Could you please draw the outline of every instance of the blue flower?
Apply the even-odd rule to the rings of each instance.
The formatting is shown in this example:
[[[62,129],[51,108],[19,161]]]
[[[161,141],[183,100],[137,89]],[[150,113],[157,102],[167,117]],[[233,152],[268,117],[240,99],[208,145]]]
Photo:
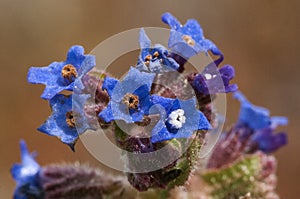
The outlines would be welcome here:
[[[137,69],[131,67],[129,72],[121,82],[113,78],[106,77],[103,84],[103,89],[107,91],[110,97],[110,101],[106,108],[99,113],[99,117],[105,121],[105,122],[109,122],[115,120],[122,120],[128,123],[134,123],[132,122],[142,121],[145,114],[148,114],[149,109],[151,106],[150,94],[149,94],[151,87],[155,74],[153,73],[149,73],[141,72]]]
[[[191,137],[195,130],[207,130],[211,128],[209,122],[202,112],[196,109],[196,98],[192,98],[188,100],[181,100],[177,99],[173,100],[173,104],[169,109],[161,111],[161,118],[153,129],[152,134],[151,141],[154,143],[168,140],[176,138],[187,138]]]
[[[241,105],[241,107],[239,115],[239,121],[244,124],[248,126],[250,128],[254,130],[257,130],[265,128],[271,125],[271,121],[270,113],[268,109],[262,107],[256,106],[250,103],[241,92],[234,92],[234,97],[240,101]]]
[[[274,117],[270,117],[269,110],[262,107],[259,107],[252,104],[239,92],[235,92],[234,97],[238,99],[241,103],[241,108],[239,118],[239,125],[237,125],[238,131],[240,135],[240,139],[244,140],[248,140],[249,150],[251,151],[260,150],[266,153],[270,153],[276,150],[281,147],[287,143],[287,135],[283,132],[274,134],[274,132],[278,125],[287,125],[288,121],[286,117],[280,117],[276,116]]]
[[[12,168],[11,169],[11,173],[17,184],[16,187],[14,194],[14,199],[20,199],[39,198],[43,198],[42,196],[43,194],[41,186],[39,182],[39,173],[41,169],[39,165],[35,160],[32,154],[29,153],[26,146],[25,142],[22,140],[20,143],[21,155],[22,163],[20,164],[14,164]]]
[[[67,96],[59,94],[52,98],[49,102],[52,109],[52,115],[47,119],[45,123],[38,128],[38,130],[51,136],[55,136],[59,138],[62,142],[70,146],[72,150],[74,150],[74,146],[80,134],[84,133],[89,127],[83,112],[84,108],[83,107],[86,101],[89,97],[89,95],[76,95],[74,98],[73,95]],[[72,101],[73,103],[73,110],[72,107]]]
[[[84,55],[84,51],[83,47],[79,46],[72,46],[69,50],[67,56],[66,61],[62,62],[52,62],[49,66],[45,67],[32,67],[29,69],[27,79],[29,83],[36,84],[42,84],[47,85],[41,97],[46,100],[52,99],[55,95],[64,90],[72,91],[74,86],[75,79],[80,78],[93,68],[96,64],[95,63],[95,57],[91,55]],[[77,85],[82,85],[81,83]]]
[[[150,40],[143,29],[141,29],[140,34],[140,39],[139,37],[140,43],[141,53],[140,53],[138,62],[136,68],[140,70],[141,71],[147,72],[156,73],[164,72],[172,70],[177,70],[179,66],[173,58],[168,57],[168,50],[160,44],[156,44],[152,49],[151,46],[151,42]]]
[[[217,66],[223,59],[223,55],[222,53],[213,42],[209,40],[204,38],[203,31],[200,25],[196,20],[192,19],[188,20],[185,25],[181,25],[179,21],[175,17],[169,13],[162,14],[162,21],[167,24],[171,27],[171,31],[168,45],[170,49],[184,58],[187,59],[201,52],[206,52],[211,51],[214,55],[219,56],[219,59],[214,62]]]
[[[230,80],[232,80],[233,79],[235,75],[235,71],[233,67],[229,65],[225,65],[222,67],[218,69],[212,64],[209,64],[204,70],[201,74],[196,75],[191,82],[192,87],[194,88],[197,93],[201,93],[206,95],[210,94],[223,93],[233,92],[237,91],[238,88],[236,84],[230,84]]]

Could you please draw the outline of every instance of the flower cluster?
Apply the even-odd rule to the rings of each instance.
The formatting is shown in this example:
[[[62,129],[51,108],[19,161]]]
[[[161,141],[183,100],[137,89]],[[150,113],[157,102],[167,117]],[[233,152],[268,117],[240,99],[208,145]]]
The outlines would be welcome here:
[[[189,138],[197,130],[207,130],[211,127],[203,113],[196,108],[196,100],[192,98],[183,101],[176,96],[171,98],[151,92],[151,89],[154,84],[154,80],[160,74],[171,72],[175,72],[179,69],[179,65],[172,57],[176,51],[169,51],[164,47],[158,44],[151,47],[151,42],[143,29],[140,30],[140,40],[141,52],[136,66],[130,68],[129,72],[121,81],[107,75],[103,78],[102,89],[107,93],[101,93],[99,97],[101,99],[109,97],[109,101],[101,109],[98,114],[99,119],[105,123],[109,123],[118,120],[122,120],[128,123],[135,123],[143,121],[145,117],[155,114],[160,114],[161,118],[152,132],[152,142],[158,142],[168,140],[175,138]],[[91,55],[83,55],[84,51],[82,47],[78,46],[72,46],[69,51],[65,62],[55,62],[46,67],[39,68],[35,67],[30,68],[28,75],[28,82],[35,84],[45,84],[46,86],[42,98],[48,100],[52,109],[53,113],[43,125],[38,130],[49,135],[59,137],[62,142],[68,144],[74,151],[74,145],[79,135],[89,128],[91,128],[88,121],[85,116],[90,114],[84,113],[85,103],[93,95],[89,92],[89,86],[95,87],[95,85],[86,85],[86,82],[90,82],[95,76],[87,74],[95,65],[95,57]],[[187,119],[181,121],[174,118],[180,125],[170,122],[170,116],[174,115],[179,109],[183,113],[182,117]],[[72,94],[68,96],[59,93],[64,90],[74,91],[75,85],[77,90],[75,101]],[[229,78],[232,79],[234,71],[231,66],[230,74],[225,74],[224,82],[228,86]],[[197,75],[191,83],[197,93],[202,92],[201,89],[197,89],[198,84]],[[160,105],[164,109],[157,112],[149,113],[150,108],[156,105]],[[196,52],[207,51],[207,46]],[[209,95],[208,88],[202,94]],[[77,105],[74,109],[74,100]],[[195,33],[191,33],[193,36],[197,36]],[[201,82],[202,86],[207,82]],[[213,92],[221,92],[219,89]],[[170,42],[169,47],[174,44]],[[210,40],[204,39],[207,43]],[[202,34],[201,30],[198,34]]]
[[[73,46],[68,50],[66,61],[60,62],[54,62],[46,67],[30,67],[27,78],[29,83],[36,84],[44,84],[46,87],[41,97],[42,98],[49,101],[53,113],[47,120],[47,121],[38,128],[38,130],[49,135],[58,137],[64,143],[69,145],[74,151],[74,146],[79,134],[83,133],[89,127],[82,113],[84,108],[80,106],[90,97],[83,94],[79,96],[77,95],[76,100],[73,99],[73,94],[68,95],[60,94],[64,90],[73,92],[77,89],[83,89],[84,85],[83,86],[82,78],[96,65],[94,56],[90,55],[84,55],[84,50],[82,46]],[[76,101],[74,106],[72,109],[72,102]]]
[[[152,154],[159,152],[160,158],[154,156],[141,160],[127,155],[123,166],[134,171],[145,166],[158,165],[167,160],[168,164],[158,169],[141,172],[125,172],[129,184],[122,179],[107,177],[95,170],[77,165],[61,165],[40,167],[26,149],[25,143],[21,141],[22,164],[13,166],[12,174],[17,183],[15,199],[41,198],[156,198],[169,196],[175,198],[232,198],[258,197],[267,198],[275,191],[273,186],[268,193],[262,191],[261,185],[267,184],[266,180],[275,172],[274,162],[270,154],[287,143],[286,133],[274,133],[277,126],[287,124],[286,117],[271,117],[267,109],[253,105],[238,91],[237,85],[230,82],[235,76],[234,66],[226,65],[219,67],[224,58],[223,54],[211,40],[205,38],[201,27],[195,19],[188,20],[184,26],[168,12],[162,16],[162,21],[170,26],[171,30],[167,48],[159,44],[152,45],[144,29],[140,30],[139,42],[141,50],[137,61],[122,78],[116,78],[104,71],[99,71],[95,68],[96,62],[94,55],[84,55],[84,49],[80,46],[74,46],[69,49],[66,61],[52,63],[46,67],[30,67],[28,74],[28,82],[34,84],[44,84],[46,87],[41,97],[49,102],[53,114],[37,130],[49,135],[57,137],[74,151],[75,144],[81,134],[85,133],[87,129],[109,128],[117,146],[131,154]],[[201,148],[205,144],[205,139],[216,126],[220,117],[214,110],[213,102],[218,93],[234,93],[234,97],[240,101],[241,109],[238,121],[229,131],[223,133],[213,150],[202,175],[197,173]],[[201,71],[189,71],[185,69],[186,62],[192,57],[201,53],[212,54],[217,57]],[[202,190],[194,190],[189,185],[196,179],[207,187]],[[160,153],[160,149],[165,149],[166,153]],[[131,127],[123,129],[122,124]],[[181,189],[182,185],[189,189]],[[188,190],[193,190],[192,194]]]

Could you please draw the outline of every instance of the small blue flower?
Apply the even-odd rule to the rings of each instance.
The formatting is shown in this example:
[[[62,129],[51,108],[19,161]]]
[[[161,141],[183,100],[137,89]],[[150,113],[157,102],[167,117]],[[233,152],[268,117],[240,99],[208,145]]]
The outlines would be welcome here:
[[[64,90],[72,91],[74,86],[75,79],[80,78],[93,68],[96,64],[95,63],[95,57],[91,55],[84,55],[84,48],[80,46],[72,46],[69,50],[67,56],[66,61],[62,62],[52,62],[49,66],[45,67],[32,67],[29,69],[27,79],[29,83],[36,84],[42,84],[47,85],[41,97],[46,100],[52,99],[55,95]]]
[[[164,111],[161,111],[161,118],[153,129],[152,134],[151,141],[154,143],[168,140],[176,138],[187,138],[191,137],[195,130],[207,130],[211,128],[209,122],[202,112],[196,109],[196,98],[192,98],[188,100],[181,100],[177,99],[173,100],[172,107]]]
[[[177,70],[179,66],[173,58],[169,57],[168,56],[169,53],[167,49],[161,45],[160,44],[156,44],[152,49],[151,46],[151,42],[150,40],[143,29],[141,29],[140,34],[140,39],[139,37],[140,43],[141,53],[140,53],[138,62],[136,68],[140,70],[141,71],[147,72],[156,73],[164,72],[172,70]]]
[[[201,93],[206,95],[210,94],[223,93],[233,92],[237,91],[238,88],[236,84],[230,84],[230,80],[232,80],[233,79],[235,75],[235,71],[233,67],[229,65],[225,65],[222,67],[218,69],[212,64],[209,64],[204,70],[202,73],[195,76],[191,83],[192,87],[194,88],[197,93]]]
[[[224,58],[222,53],[213,42],[209,40],[204,38],[203,31],[200,25],[197,21],[193,19],[189,19],[183,27],[180,23],[174,16],[169,13],[162,14],[162,21],[167,24],[171,27],[171,31],[168,45],[170,49],[184,58],[187,59],[201,52],[206,52],[211,51],[215,55],[219,56],[219,59],[214,62],[217,66]]]
[[[20,143],[21,155],[22,163],[20,164],[14,164],[11,170],[11,173],[17,184],[14,194],[14,199],[20,199],[39,198],[43,198],[42,196],[43,194],[42,189],[39,182],[39,173],[41,169],[39,165],[35,160],[32,154],[29,153],[25,143],[23,140]]]
[[[105,121],[105,122],[109,122],[115,120],[122,120],[128,123],[132,123],[134,122],[141,121],[146,113],[147,115],[150,107],[151,107],[150,92],[151,87],[155,74],[153,73],[149,73],[141,72],[137,69],[131,67],[129,72],[121,82],[113,78],[106,77],[103,84],[103,89],[107,91],[110,97],[110,101],[106,108],[99,113],[99,117]]]
[[[234,92],[234,97],[240,101],[241,105],[241,107],[239,115],[239,121],[244,124],[248,126],[250,128],[254,130],[257,130],[265,128],[271,125],[271,120],[270,113],[268,109],[262,107],[256,106],[250,103],[241,92]]]
[[[67,96],[59,94],[52,98],[49,102],[53,112],[51,116],[47,119],[45,123],[38,128],[38,130],[51,136],[55,136],[59,138],[62,142],[70,146],[72,150],[74,150],[74,146],[80,134],[84,133],[89,127],[83,112],[84,108],[83,107],[86,101],[89,97],[89,95],[77,95],[73,99],[73,95]],[[72,107],[72,101],[73,103],[73,110]]]
[[[266,108],[256,106],[252,104],[239,92],[235,92],[234,97],[238,99],[241,103],[241,108],[239,118],[239,125],[237,125],[238,131],[242,140],[249,139],[248,144],[251,151],[260,150],[266,153],[270,153],[276,150],[281,147],[287,143],[287,135],[283,132],[274,134],[274,132],[278,125],[287,125],[288,121],[286,117],[280,117],[276,116],[274,117],[270,117],[269,110],[265,109]]]

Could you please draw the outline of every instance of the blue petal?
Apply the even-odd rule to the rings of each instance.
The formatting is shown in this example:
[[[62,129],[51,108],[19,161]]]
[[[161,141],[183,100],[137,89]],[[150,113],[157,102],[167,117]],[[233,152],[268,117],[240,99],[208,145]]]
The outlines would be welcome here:
[[[54,97],[55,95],[63,90],[71,90],[73,87],[73,83],[70,83],[68,80],[64,81],[61,77],[61,71],[63,67],[66,64],[63,62],[54,62],[47,67],[31,67],[28,72],[27,79],[29,83],[36,84],[45,84],[46,86],[45,90],[41,96],[43,99],[48,100]]]
[[[52,109],[53,113],[46,121],[46,122],[39,127],[38,130],[51,136],[55,136],[59,138],[62,142],[72,147],[78,139],[79,135],[89,128],[87,122],[83,117],[83,109],[84,101],[90,96],[84,95],[79,97],[74,101],[74,110],[73,110],[72,107],[72,95],[68,96],[63,95],[59,94],[50,100],[50,105]],[[75,115],[75,110],[77,110],[78,117],[76,117],[76,123],[78,119],[78,124],[79,128],[73,127],[69,127],[66,121],[66,113],[72,110]]]
[[[140,100],[139,105],[139,110],[140,110],[145,114],[149,114],[149,110],[153,105],[150,99],[150,96],[148,95],[146,96]]]
[[[122,103],[111,101],[105,109],[100,112],[98,116],[106,122],[110,122],[114,120],[122,120],[126,122],[127,123],[132,123],[134,122],[128,109],[127,106]]]
[[[206,47],[203,48],[208,49],[215,55],[220,57],[214,61],[214,63],[216,66],[220,66],[218,65],[224,60],[224,56],[220,49],[218,49],[218,47],[211,41],[207,39],[206,40]]]
[[[112,97],[112,94],[115,87],[118,82],[118,80],[117,79],[106,76],[103,83],[102,88],[102,89],[106,90],[109,96]]]
[[[204,114],[200,111],[198,111],[199,116],[199,120],[198,125],[199,123],[198,128],[198,130],[207,130],[212,129],[212,127],[207,119]]]
[[[164,69],[164,71],[168,71],[177,70],[179,69],[179,64],[172,58],[168,57],[167,59],[163,59],[163,63],[165,67],[166,65],[166,69]]]
[[[145,84],[141,86],[134,91],[133,94],[138,96],[139,98],[139,100],[141,100],[147,97],[148,95],[149,97],[149,89],[148,85]]]
[[[219,69],[218,70],[220,74],[224,84],[225,90],[226,93],[230,92],[234,92],[237,91],[238,88],[236,84],[234,84],[230,85],[230,80],[232,80],[235,76],[235,72],[234,67],[233,67],[229,65],[225,65],[223,66]]]
[[[114,119],[112,112],[111,106],[111,102],[110,101],[106,108],[101,111],[98,116],[100,118],[106,122],[108,123],[109,122],[113,121]]]
[[[46,100],[50,100],[57,94],[64,90],[73,91],[74,85],[74,81],[78,78],[80,79],[89,71],[95,66],[95,57],[90,55],[84,55],[83,47],[79,46],[72,46],[69,50],[66,61],[62,62],[52,62],[49,66],[45,67],[31,67],[28,72],[27,79],[29,83],[36,84],[44,84],[46,87],[41,97]],[[77,78],[68,79],[63,77],[61,72],[63,67],[68,64],[72,64],[76,69],[78,74]],[[82,84],[78,84],[79,87]]]
[[[192,131],[186,132],[180,131],[173,133],[172,133],[165,127],[164,127],[157,133],[153,133],[152,131],[151,142],[154,143],[170,140],[173,139],[187,138],[191,137],[193,133]]]
[[[243,96],[241,92],[235,92],[234,95],[235,98],[239,100],[241,104],[241,108],[239,118],[240,122],[241,122],[247,125],[251,128],[255,130],[261,129],[267,127],[271,124],[271,119],[269,115],[270,115],[268,110],[262,107],[260,107],[253,105]]]
[[[31,67],[28,72],[27,77],[28,82],[34,84],[45,84],[51,76],[53,73],[57,73],[60,72],[63,65],[62,63],[57,62],[53,62],[53,63],[48,66],[50,67]]]
[[[131,67],[128,74],[124,79],[122,83],[132,82],[130,81],[134,80],[135,84],[138,84],[134,87],[136,88],[140,87],[142,85],[146,84],[148,88],[148,90],[149,92],[154,78],[155,76],[155,74],[152,74],[141,72],[133,67]],[[134,90],[136,90],[135,88]],[[138,85],[140,86],[137,86]]]
[[[142,28],[141,28],[139,37],[140,47],[142,49],[146,48],[150,48],[151,46],[151,42],[149,38],[146,34],[144,29]]]
[[[163,107],[165,111],[166,112],[168,113],[172,107],[175,100],[176,99],[166,98],[161,96],[155,95],[151,95],[150,100],[154,105],[159,105]],[[151,114],[155,114],[154,112]]]
[[[271,117],[271,126],[274,130],[277,126],[281,125],[279,126],[284,126],[288,124],[288,119],[285,117],[278,116],[275,116]]]
[[[151,141],[153,143],[161,142],[162,141],[166,141],[174,138],[174,134],[172,134],[168,131],[166,127],[163,127],[159,132],[155,133],[152,134]]]
[[[122,81],[119,81],[116,85],[113,91],[111,98],[113,101],[120,102],[127,93],[133,93],[140,87],[144,85],[147,85],[148,94],[150,91],[151,87],[155,74],[148,73],[142,72],[132,67],[131,67],[129,72]]]
[[[225,87],[225,92],[227,93],[231,92],[235,92],[239,89],[238,88],[237,84],[231,84],[233,85],[229,85]]]
[[[38,164],[29,152],[26,146],[26,143],[22,140],[21,139],[20,144],[21,154],[22,164],[15,164],[12,168],[11,170],[13,178],[20,184],[26,183],[31,181],[35,175],[39,172],[40,168],[39,164]]]
[[[17,184],[14,194],[14,198],[17,199],[27,199],[29,195],[36,198],[42,198],[42,189],[38,180],[38,176],[41,168],[34,158],[29,152],[23,139],[20,143],[21,155],[22,163],[20,164],[14,164],[12,168],[11,169],[11,173]]]
[[[233,79],[235,76],[235,71],[233,67],[229,65],[225,65],[219,69],[219,72],[221,76],[225,86],[228,85],[229,85],[229,81]]]
[[[83,56],[85,57],[81,64],[80,70],[78,72],[80,76],[82,76],[86,74],[88,72],[94,67],[96,66],[96,61],[95,56],[91,55],[85,55],[87,56]]]
[[[163,22],[167,24],[173,29],[178,30],[176,29],[180,28],[181,24],[180,23],[174,16],[169,13],[166,13],[161,16],[163,17],[161,17]]]
[[[81,90],[85,89],[84,88],[83,81],[82,83],[82,79],[95,65],[96,67],[96,63],[95,56],[91,55],[85,55],[84,58],[81,63],[78,64],[78,76],[74,81],[74,83],[71,83],[77,86],[76,87]],[[72,86],[71,89],[68,89],[72,91]],[[66,87],[65,90],[68,90]],[[75,88],[74,89],[75,91]]]
[[[82,46],[74,45],[76,46],[72,46],[69,50],[67,54],[66,62],[68,62],[74,65],[76,65],[81,62],[85,59],[84,52],[84,48]]]
[[[172,111],[174,111],[178,109],[182,109],[181,104],[182,106],[182,101],[176,98],[173,102],[172,106],[171,107],[168,112],[169,115]]]
[[[53,98],[57,93],[59,93],[64,90],[69,90],[70,92],[73,88],[74,85],[72,82],[67,88],[69,89],[66,89],[62,87],[47,87],[45,88],[43,94],[42,92],[41,98],[45,100],[49,100]],[[70,88],[71,86],[72,88]]]
[[[144,112],[142,111],[133,111],[130,115],[132,119],[133,122],[138,122],[142,121],[144,116]]]
[[[84,111],[84,108],[88,99],[91,97],[89,94],[74,94],[76,95],[72,95],[72,104],[73,112],[76,113],[76,118],[75,116],[76,122],[76,129],[79,135],[80,135],[86,131],[88,129],[95,129],[92,127],[93,126],[89,124],[88,119]]]

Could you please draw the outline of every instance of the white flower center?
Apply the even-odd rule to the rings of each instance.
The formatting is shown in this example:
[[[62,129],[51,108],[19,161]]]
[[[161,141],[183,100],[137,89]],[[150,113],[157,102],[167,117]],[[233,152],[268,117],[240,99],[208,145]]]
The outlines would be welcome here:
[[[168,123],[172,125],[173,128],[180,129],[186,121],[186,117],[184,115],[184,110],[180,109],[178,109],[172,112],[171,113],[168,117]]]

